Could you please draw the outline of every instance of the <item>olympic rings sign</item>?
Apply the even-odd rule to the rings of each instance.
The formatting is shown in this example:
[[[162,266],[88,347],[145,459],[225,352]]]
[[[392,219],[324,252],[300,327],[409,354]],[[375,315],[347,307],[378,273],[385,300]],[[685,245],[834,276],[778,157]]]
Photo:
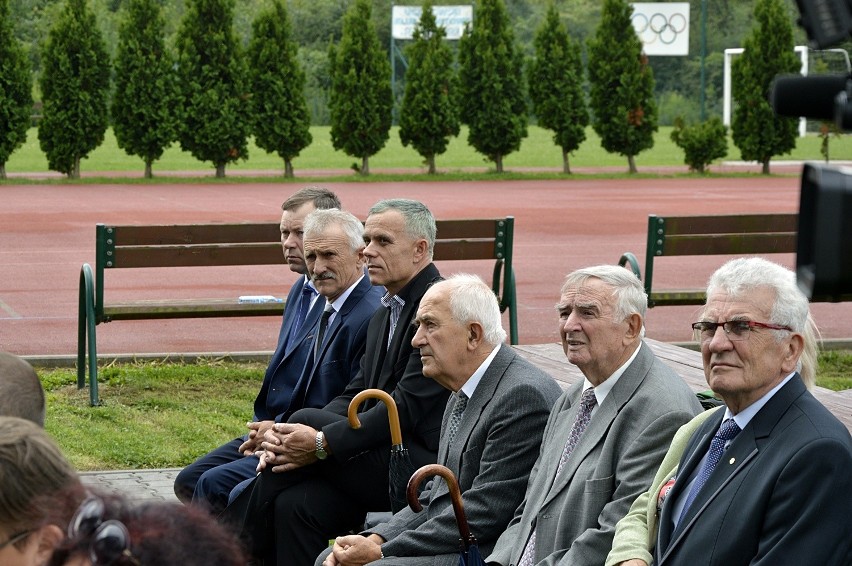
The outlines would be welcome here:
[[[632,22],[638,36],[643,44],[643,49],[646,55],[688,55],[689,41],[689,3],[633,3],[633,9]]]

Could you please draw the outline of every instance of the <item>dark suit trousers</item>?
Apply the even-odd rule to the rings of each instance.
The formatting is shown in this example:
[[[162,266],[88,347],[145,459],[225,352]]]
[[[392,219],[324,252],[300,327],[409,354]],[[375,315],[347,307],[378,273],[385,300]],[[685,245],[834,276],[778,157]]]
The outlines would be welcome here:
[[[239,483],[255,476],[258,458],[253,456],[246,457],[239,453],[238,449],[245,439],[237,438],[215,449],[183,469],[175,479],[175,492],[179,499],[185,502],[191,501],[209,509],[215,514],[220,513],[227,505],[230,492]]]
[[[312,566],[316,558],[328,545],[329,538],[360,528],[368,511],[390,511],[387,480],[390,445],[364,452],[341,463],[331,456],[326,460],[289,472],[273,473],[267,470],[229,506],[222,517],[227,522],[232,522],[249,542],[253,555],[267,565],[276,564],[283,566]],[[300,411],[300,421],[316,428],[346,418],[326,411],[308,409]],[[422,449],[415,449],[412,456],[415,462],[430,462],[428,452]]]

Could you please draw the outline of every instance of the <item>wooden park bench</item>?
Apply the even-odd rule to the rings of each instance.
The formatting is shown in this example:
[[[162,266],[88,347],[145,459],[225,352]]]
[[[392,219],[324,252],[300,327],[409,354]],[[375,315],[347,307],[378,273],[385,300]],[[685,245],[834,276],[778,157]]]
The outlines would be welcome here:
[[[220,298],[142,300],[123,302],[105,301],[105,271],[131,268],[226,266],[280,264],[285,263],[280,240],[280,229],[278,223],[241,223],[230,224],[148,225],[96,226],[96,255],[94,272],[89,264],[83,264],[80,272],[77,357],[78,389],[85,386],[87,352],[89,360],[90,401],[93,406],[98,404],[96,325],[121,320],[261,316],[281,316],[285,307],[283,300],[253,302],[254,298],[241,301],[238,297]],[[518,343],[516,288],[512,263],[514,216],[502,218],[438,220],[434,261],[495,260],[491,286],[499,300],[502,313],[508,310],[511,344]]]
[[[686,216],[649,216],[644,276],[644,287],[647,294],[649,307],[672,305],[704,305],[705,299],[704,281],[696,289],[654,290],[653,283],[655,260],[665,256],[741,255],[790,253],[796,253],[798,215],[790,213],[773,214],[753,214]],[[642,275],[636,255],[628,251],[620,257],[618,265],[627,266],[642,280]]]

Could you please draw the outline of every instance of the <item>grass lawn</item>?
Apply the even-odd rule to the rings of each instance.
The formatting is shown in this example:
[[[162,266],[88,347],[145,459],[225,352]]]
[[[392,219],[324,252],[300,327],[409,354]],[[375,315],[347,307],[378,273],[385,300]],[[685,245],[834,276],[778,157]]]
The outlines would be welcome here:
[[[223,362],[211,359],[198,364],[150,363],[112,365],[101,370],[99,387],[102,406],[89,408],[88,389],[77,390],[75,369],[38,370],[47,393],[48,412],[46,427],[73,464],[80,470],[94,470],[183,467],[212,448],[246,433],[245,424],[252,416],[252,405],[263,378],[265,365]],[[852,351],[829,351],[821,353],[818,385],[837,390],[852,388]]]
[[[554,168],[561,171],[561,151],[553,144],[551,131],[530,125],[528,137],[523,140],[520,150],[509,155],[504,160],[505,171],[520,168]],[[347,169],[360,160],[333,149],[329,127],[311,127],[313,141],[294,162],[295,172]],[[141,159],[128,155],[118,147],[112,131],[108,129],[104,143],[81,162],[81,172],[113,172],[138,171],[140,176],[144,167]],[[439,172],[446,173],[472,168],[489,168],[494,166],[467,144],[467,131],[464,127],[459,136],[451,140],[447,152],[436,159]],[[411,148],[402,146],[395,126],[384,149],[370,158],[370,169],[406,169],[425,171],[421,157]],[[608,153],[601,148],[599,137],[588,127],[586,141],[570,157],[571,167],[593,167],[622,166],[627,170],[627,160],[623,156]],[[671,127],[662,127],[655,136],[655,147],[638,155],[636,161],[640,174],[643,166],[683,166],[683,152],[670,140]],[[6,165],[7,173],[44,173],[49,171],[46,158],[39,146],[36,129],[31,129],[26,144],[11,155]],[[237,177],[243,172],[258,170],[283,172],[283,161],[276,155],[267,153],[250,142],[248,158],[227,166],[227,175]],[[153,166],[154,176],[159,171],[212,171],[212,165],[195,159],[174,143]],[[812,134],[797,140],[797,148],[790,154],[774,158],[780,160],[822,160],[819,150],[821,139]],[[843,135],[830,141],[831,156],[852,157],[852,135]],[[740,153],[730,140],[727,160],[740,160]]]

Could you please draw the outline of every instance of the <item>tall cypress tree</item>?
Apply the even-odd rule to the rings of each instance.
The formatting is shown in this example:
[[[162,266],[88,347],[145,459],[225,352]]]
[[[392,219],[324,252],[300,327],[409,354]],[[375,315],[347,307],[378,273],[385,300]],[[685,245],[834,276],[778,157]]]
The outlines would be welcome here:
[[[334,149],[343,151],[348,155],[361,158],[362,162],[357,168],[363,176],[369,174],[369,158],[383,148],[388,139],[392,120],[393,101],[390,80],[391,71],[386,52],[381,48],[371,16],[371,8],[369,0],[357,0],[344,15],[341,40],[338,46],[331,45],[329,51],[329,67],[331,79],[329,106],[331,117],[331,137]]]
[[[212,162],[216,170],[216,177],[225,177],[225,164],[248,157],[249,115],[248,111],[246,69],[239,43],[233,29],[234,0],[190,0],[177,36],[179,85],[182,108],[178,137],[182,149],[201,161]]]
[[[530,96],[540,125],[554,132],[553,140],[562,151],[564,173],[570,173],[568,154],[576,150],[585,139],[585,127],[590,123],[582,87],[583,73],[580,43],[571,40],[564,26],[560,21],[555,5],[551,3],[544,22],[535,36],[536,57],[529,66],[528,77]]]
[[[14,36],[9,13],[8,0],[0,0],[0,179],[6,179],[5,165],[12,153],[26,142],[33,102],[31,92],[30,66],[23,49]]]
[[[37,131],[41,148],[46,155],[50,169],[66,174],[70,178],[80,178],[80,160],[102,143],[108,123],[108,96],[110,65],[104,41],[98,28],[95,16],[86,6],[86,0],[67,0],[64,9],[50,31],[42,55],[41,87],[44,112]]]
[[[178,97],[177,88],[177,75],[174,70],[174,60],[164,45],[164,31],[165,23],[158,3],[154,0],[129,0],[126,17],[120,26],[115,67],[116,86],[112,107],[113,126],[118,145],[129,154],[141,157],[145,164],[144,178],[152,178],[152,163],[161,157],[164,151],[176,138]]]
[[[406,74],[406,85],[400,111],[399,134],[403,146],[411,145],[426,161],[430,175],[436,172],[435,157],[446,152],[450,137],[458,136],[460,128],[457,107],[453,96],[457,87],[457,79],[453,66],[453,54],[444,41],[447,32],[437,25],[431,1],[427,1],[423,6],[421,18],[413,36],[414,41],[407,50],[409,65]]]
[[[503,173],[503,157],[519,149],[522,139],[526,137],[528,120],[522,56],[515,44],[514,35],[503,0],[478,0],[475,9],[473,25],[466,30],[459,43],[460,109],[462,122],[469,126],[468,143],[495,164],[497,173]]]
[[[606,151],[627,156],[630,173],[636,173],[635,156],[654,145],[653,135],[657,128],[657,109],[654,97],[654,82],[652,70],[641,48],[641,43],[631,22],[632,8],[625,0],[603,0],[600,24],[594,37],[589,40],[588,68],[590,87],[590,106],[594,117],[592,123],[594,129],[601,139],[602,146]]]
[[[797,72],[801,65],[794,52],[794,47],[792,26],[784,4],[778,0],[757,0],[754,10],[756,26],[743,42],[744,52],[732,64],[732,78],[733,96],[736,102],[732,123],[732,137],[735,145],[740,149],[743,160],[761,162],[763,174],[769,174],[771,156],[790,152],[796,145],[796,119],[780,117],[775,114],[768,101],[771,82],[776,74]]]
[[[285,177],[294,177],[292,161],[313,140],[310,131],[310,117],[304,93],[305,74],[297,62],[298,47],[292,37],[292,32],[287,11],[279,0],[275,0],[270,8],[258,15],[252,24],[253,34],[248,49],[248,60],[251,96],[250,101],[252,131],[257,145],[268,152],[275,152],[285,161]]]

